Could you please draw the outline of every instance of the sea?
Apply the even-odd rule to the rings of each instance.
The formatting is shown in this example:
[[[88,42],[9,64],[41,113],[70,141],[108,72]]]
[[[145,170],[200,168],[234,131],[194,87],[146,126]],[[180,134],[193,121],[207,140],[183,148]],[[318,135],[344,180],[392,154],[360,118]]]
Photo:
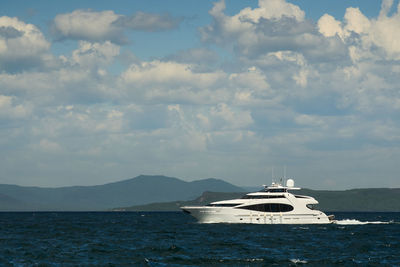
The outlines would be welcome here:
[[[0,266],[400,266],[400,213],[334,213],[338,223],[329,225],[263,225],[241,224],[199,224],[189,215],[179,212],[1,212],[0,217]]]

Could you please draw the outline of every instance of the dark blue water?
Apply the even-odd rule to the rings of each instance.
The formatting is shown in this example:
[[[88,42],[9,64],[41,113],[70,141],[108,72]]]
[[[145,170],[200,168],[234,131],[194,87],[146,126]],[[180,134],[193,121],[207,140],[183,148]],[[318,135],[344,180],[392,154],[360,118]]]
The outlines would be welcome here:
[[[235,266],[400,266],[400,213],[335,213],[341,224],[331,225],[256,225],[198,224],[188,215],[179,212],[163,213],[61,213],[0,213],[0,266],[158,266],[208,266],[212,265]]]

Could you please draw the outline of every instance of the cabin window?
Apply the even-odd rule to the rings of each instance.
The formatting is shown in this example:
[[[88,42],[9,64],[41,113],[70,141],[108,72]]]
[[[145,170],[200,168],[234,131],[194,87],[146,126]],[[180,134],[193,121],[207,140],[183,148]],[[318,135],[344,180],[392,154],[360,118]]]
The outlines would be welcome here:
[[[280,189],[268,189],[267,193],[268,192],[275,193],[283,192],[286,192],[287,190],[283,188],[278,188]]]
[[[238,208],[251,210],[263,212],[288,212],[293,210],[293,206],[287,204],[275,203],[270,203],[266,204],[259,204],[246,206],[238,207]]]
[[[313,204],[308,204],[305,206],[311,210],[314,210],[315,209],[315,205]]]
[[[223,203],[219,204],[209,204],[205,206],[216,207],[233,207],[241,204],[239,203],[240,204],[236,203]]]
[[[272,199],[275,198],[285,198],[285,196],[283,195],[277,195],[273,196],[269,196],[268,198]]]
[[[266,199],[281,198],[285,198],[285,196],[283,195],[271,195],[273,196],[269,195],[246,195],[241,198],[243,199]]]

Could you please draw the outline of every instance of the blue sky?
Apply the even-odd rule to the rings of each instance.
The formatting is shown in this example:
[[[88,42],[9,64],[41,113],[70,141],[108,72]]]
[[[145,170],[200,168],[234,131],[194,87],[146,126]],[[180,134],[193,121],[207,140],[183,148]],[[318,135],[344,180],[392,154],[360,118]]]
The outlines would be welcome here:
[[[283,174],[283,165],[299,186],[312,188],[337,189],[372,187],[400,187],[398,164],[400,157],[400,16],[398,0],[320,1],[301,0],[219,1],[97,1],[16,1],[3,2],[0,14],[0,183],[43,186],[89,185],[118,181],[142,174],[162,174],[190,180],[212,177],[220,178],[238,185],[253,186],[270,182],[272,167],[278,176]]]

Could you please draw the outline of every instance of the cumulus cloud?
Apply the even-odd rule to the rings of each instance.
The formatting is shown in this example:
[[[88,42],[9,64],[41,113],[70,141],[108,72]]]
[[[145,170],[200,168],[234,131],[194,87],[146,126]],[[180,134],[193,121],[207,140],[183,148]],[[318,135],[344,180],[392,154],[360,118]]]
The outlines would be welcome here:
[[[141,173],[160,173],[182,177],[221,177],[239,184],[260,184],[269,166],[292,163],[303,184],[310,184],[326,172],[334,173],[339,169],[351,170],[354,162],[365,168],[364,175],[371,171],[371,166],[382,168],[397,164],[398,155],[400,100],[398,81],[400,73],[397,26],[399,10],[392,12],[393,1],[384,1],[379,17],[369,18],[356,7],[348,8],[343,20],[326,13],[317,21],[307,20],[304,11],[294,4],[281,0],[259,1],[257,8],[245,8],[232,15],[225,14],[225,1],[216,2],[210,12],[212,23],[199,28],[200,38],[208,44],[178,51],[158,59],[142,59],[119,46],[127,41],[125,34],[128,30],[152,32],[177,28],[182,19],[165,14],[136,13],[131,16],[118,15],[113,11],[78,10],[56,16],[51,29],[58,38],[79,40],[73,49],[60,55],[55,68],[27,69],[32,59],[43,64],[50,57],[50,45],[36,26],[25,23],[15,18],[4,17],[0,18],[0,66],[7,71],[0,72],[0,120],[3,126],[0,130],[0,153],[6,160],[0,166],[8,174],[23,164],[36,177],[62,172],[60,179],[51,184],[65,183],[70,176],[77,177],[72,183],[83,183],[80,177],[92,177],[86,183],[108,182],[110,178],[119,179]],[[337,186],[348,187],[347,180],[353,173],[336,180]],[[12,62],[18,62],[20,71],[10,71]],[[321,167],[311,174],[308,168],[312,163]],[[32,158],[38,159],[39,165],[32,164]],[[71,176],[71,164],[76,168]]]
[[[166,61],[174,61],[179,63],[183,63],[207,65],[213,65],[217,62],[219,57],[217,53],[214,51],[209,49],[203,48],[193,48],[193,49],[178,51],[177,53],[170,55],[165,58]]]
[[[118,83],[125,96],[128,96],[136,101],[141,101],[155,103],[185,103],[199,105],[215,104],[233,102],[241,106],[255,105],[259,105],[277,101],[277,94],[271,89],[266,76],[262,71],[253,66],[247,69],[233,73],[229,73],[218,69],[214,70],[207,69],[203,70],[201,64],[180,63],[175,61],[144,61],[136,64],[132,64],[127,70],[120,75]]]
[[[253,123],[253,120],[249,111],[247,110],[239,110],[235,111],[226,104],[225,103],[221,103],[214,107],[210,109],[210,115],[216,120],[215,124],[220,128],[224,129],[226,128],[230,129],[243,128],[247,127]]]
[[[131,66],[127,71],[122,74],[122,78],[127,82],[140,85],[149,84],[161,84],[166,83],[170,85],[182,85],[197,86],[205,88],[216,82],[222,74],[216,73],[197,73],[192,71],[192,67],[190,64],[186,64],[169,61],[170,62],[154,61],[149,62],[143,62],[139,65],[135,64]]]
[[[352,46],[352,60],[359,60],[363,58],[376,57],[370,53],[375,47],[379,49],[384,53],[385,59],[400,59],[400,36],[396,32],[400,25],[400,6],[397,7],[397,11],[393,15],[389,16],[388,13],[393,4],[392,0],[382,1],[382,5],[380,13],[378,17],[369,19],[357,8],[346,8],[345,21],[342,23],[336,20],[331,16],[327,14],[321,17],[318,22],[319,30],[325,37],[330,37],[336,34],[341,37],[344,42],[350,46],[357,42],[361,44],[356,47]]]
[[[336,35],[337,35],[343,38],[343,31],[341,26],[341,22],[336,20],[334,17],[328,14],[324,14],[318,21],[318,26],[319,30],[324,36],[328,37],[332,37]]]
[[[113,24],[120,16],[111,11],[107,11],[97,12],[89,10],[76,10],[71,13],[60,14],[55,17],[52,23],[52,32],[57,38],[62,39],[88,40],[97,42],[99,41],[112,40],[118,43],[127,42],[124,38],[122,29]]]
[[[351,7],[346,9],[346,12],[344,17],[346,26],[345,27],[345,32],[354,32],[358,34],[366,33],[370,28],[371,27],[371,23],[369,19],[361,12],[359,8],[353,8]]]
[[[248,8],[243,9],[238,14],[231,16],[224,15],[225,1],[216,2],[210,14],[213,18],[213,24],[200,28],[201,37],[204,42],[211,42],[228,46],[233,46],[234,51],[241,56],[248,58],[256,58],[263,54],[267,54],[271,52],[286,51],[300,52],[306,57],[313,60],[326,60],[326,54],[330,55],[330,58],[342,58],[347,56],[347,52],[342,42],[330,35],[331,38],[324,38],[310,21],[304,19],[305,14],[298,6],[288,3],[283,0],[265,1],[259,0],[259,7],[254,9]]]
[[[355,105],[359,109],[372,111],[378,107],[378,102],[390,104],[387,109],[396,110],[397,97],[390,101],[390,96],[396,95],[394,82],[383,91],[372,87],[382,88],[384,81],[393,80],[395,62],[387,62],[386,66],[376,63],[382,60],[392,60],[398,58],[398,49],[396,29],[400,11],[388,15],[394,1],[383,1],[380,17],[368,19],[358,8],[348,8],[342,22],[327,14],[323,15],[316,24],[304,18],[304,12],[297,7],[283,1],[259,1],[257,9],[246,8],[231,16],[224,14],[225,1],[216,2],[210,11],[213,21],[210,25],[200,28],[200,33],[204,41],[233,47],[232,53],[238,57],[241,68],[256,66],[268,82],[267,90],[263,90],[275,103],[288,101],[297,106],[309,106],[310,101],[317,107],[317,102],[327,103],[327,93],[331,98],[332,113]],[[238,104],[262,99],[262,94],[256,95],[253,89],[244,90],[243,88],[234,94]],[[234,77],[244,77],[243,70],[230,76],[240,85],[240,79]],[[386,77],[380,81],[372,77]],[[386,73],[382,70],[388,68],[390,72]],[[381,94],[379,98],[374,98],[377,94]],[[258,88],[253,85],[247,87]],[[254,76],[252,81],[256,81]]]
[[[0,73],[1,89],[2,94],[33,102],[33,104],[42,108],[55,105],[55,104],[94,103],[108,99],[113,99],[118,93],[117,88],[113,85],[113,80],[112,75],[107,72],[108,65],[113,62],[113,55],[117,54],[118,49],[115,51],[106,44],[82,44],[82,47],[78,49],[68,57],[64,56],[61,64],[52,70],[28,71],[17,73]]]
[[[87,67],[91,68],[94,66],[99,67],[110,64],[119,53],[120,49],[117,45],[113,44],[109,41],[102,43],[92,43],[84,41],[80,41],[78,49],[72,52],[71,64],[77,64],[83,67]]]
[[[34,149],[39,149],[44,151],[46,152],[55,153],[60,152],[62,148],[61,147],[58,143],[46,139],[42,139],[41,141],[40,139],[40,143],[32,147],[36,148]]]
[[[22,36],[23,34],[24,33],[18,30],[13,27],[9,26],[1,26],[0,29],[0,36],[7,39],[13,38],[17,38]]]
[[[31,107],[29,105],[20,103],[15,103],[16,101],[15,97],[8,96],[4,95],[0,95],[0,119],[24,119],[26,118],[30,115],[31,111]]]
[[[381,4],[381,9],[379,15],[379,17],[386,17],[390,10],[393,4],[393,0],[383,0]]]
[[[230,17],[223,13],[226,7],[224,0],[214,3],[214,6],[209,13],[213,17],[214,21],[213,25],[200,29],[204,40],[216,38],[217,34],[224,34],[216,41],[222,41],[227,37],[250,31],[255,27],[253,26],[263,20],[268,20],[275,21],[284,18],[294,19],[296,21],[300,22],[304,20],[304,13],[298,6],[288,3],[283,0],[273,0],[271,1],[259,0],[259,7],[254,9],[249,8],[245,8],[235,15]]]
[[[41,31],[34,25],[25,23],[16,18],[4,16],[0,18],[0,68],[7,71],[17,72],[22,70],[36,67],[39,68],[45,65],[51,58],[50,53],[49,55],[50,43],[45,38]]]
[[[263,1],[259,1],[259,8],[252,9],[250,8],[246,8],[242,10],[237,14],[231,17],[224,14],[224,11],[226,7],[224,0],[214,3],[214,7],[209,12],[214,21],[212,25],[207,26],[200,29],[203,41],[211,41],[219,43],[224,43],[228,42],[233,38],[240,38],[244,43],[246,37],[252,38],[246,41],[255,41],[256,39],[250,37],[255,37],[254,32],[256,25],[262,20],[270,20],[275,21],[284,18],[293,19],[296,21],[303,21],[304,17],[304,12],[297,6],[287,3],[283,0]]]
[[[121,27],[128,28],[133,30],[153,32],[156,31],[164,31],[174,29],[178,27],[182,20],[182,18],[175,18],[171,16],[171,15],[167,13],[163,14],[157,14],[138,12],[130,16],[120,16],[113,24],[117,25]]]
[[[123,44],[129,42],[124,33],[127,29],[141,31],[161,31],[170,30],[176,28],[182,20],[179,18],[174,18],[168,14],[164,14],[164,15],[140,12],[134,14],[130,16],[120,15],[111,10],[98,12],[90,10],[76,10],[72,12],[64,14],[60,14],[55,17],[52,23],[51,29],[54,36],[58,39],[62,39],[85,40],[93,42],[99,42],[110,41],[119,44]]]
[[[210,91],[226,77],[225,73],[221,71],[209,72],[198,72],[194,70],[197,66],[188,64],[171,61],[160,61],[156,60],[132,65],[124,72],[120,75],[120,85],[126,90],[127,94],[144,101],[167,101],[201,103],[208,101],[214,102],[213,98],[220,98],[217,88],[213,93]]]

